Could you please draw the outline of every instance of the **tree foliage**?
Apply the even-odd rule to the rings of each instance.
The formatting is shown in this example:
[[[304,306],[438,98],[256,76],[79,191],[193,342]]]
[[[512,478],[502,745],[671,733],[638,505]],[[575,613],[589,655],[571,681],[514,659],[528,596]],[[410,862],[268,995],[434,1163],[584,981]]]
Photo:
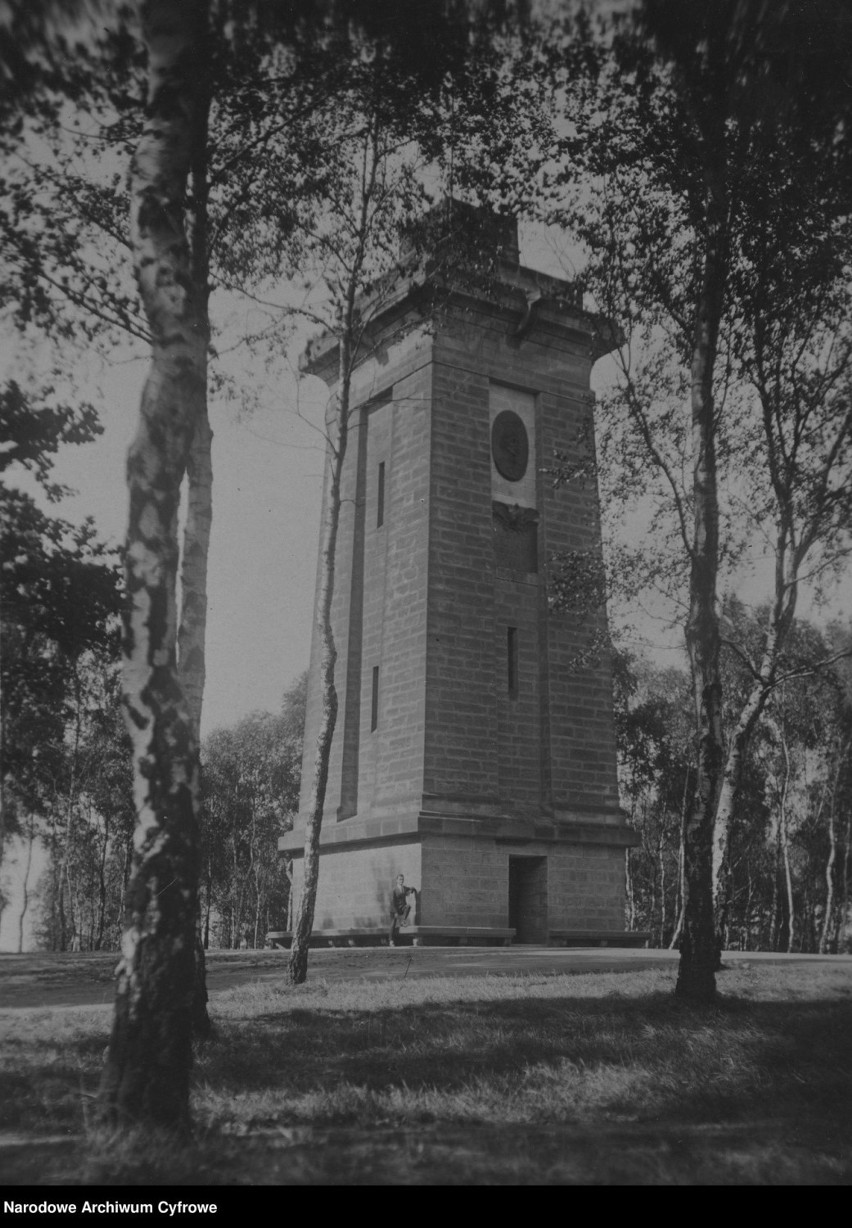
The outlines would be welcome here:
[[[17,487],[30,476],[52,501],[67,492],[51,478],[54,455],[63,443],[89,443],[98,432],[91,408],[34,402],[17,384],[10,382],[0,396],[0,563],[2,567],[1,611],[4,649],[0,658],[0,719],[2,723],[2,828],[0,832],[0,861],[9,835],[25,834],[29,849],[57,822],[57,811],[71,812],[76,788],[70,732],[80,715],[81,680],[93,658],[114,662],[118,649],[119,577],[115,554],[99,541],[91,521],[77,526],[41,510],[34,496]]]
[[[835,655],[848,640],[849,628],[834,627],[826,636],[810,623],[798,621],[792,629],[785,660],[789,674],[770,696],[749,742],[739,801],[730,830],[729,853],[721,903],[723,949],[833,951],[849,949],[852,939],[850,907],[852,828],[848,819],[852,770],[848,658]],[[640,841],[627,855],[628,925],[651,933],[652,945],[668,946],[678,941],[682,896],[682,818],[695,758],[689,679],[680,669],[657,670],[639,660],[619,657],[616,715],[619,740],[619,775],[622,800]],[[751,684],[741,661],[731,654],[725,660],[726,726],[729,737],[736,726],[740,696]],[[754,624],[753,633],[759,637],[761,612],[740,606],[725,616]],[[809,666],[815,654],[834,658],[831,665],[815,672]]]
[[[204,945],[262,947],[268,929],[286,929],[290,883],[287,868],[277,854],[277,839],[292,827],[298,808],[307,676],[301,676],[286,693],[279,713],[254,712],[232,727],[213,732],[202,742],[203,784],[201,819],[200,880]]]

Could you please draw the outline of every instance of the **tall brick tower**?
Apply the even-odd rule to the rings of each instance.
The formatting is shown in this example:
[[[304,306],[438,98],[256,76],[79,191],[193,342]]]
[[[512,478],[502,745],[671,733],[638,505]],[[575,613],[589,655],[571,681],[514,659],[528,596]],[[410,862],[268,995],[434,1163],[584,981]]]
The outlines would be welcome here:
[[[339,707],[324,813],[315,932],[387,931],[390,892],[398,872],[418,889],[415,937],[548,941],[616,938],[624,929],[623,849],[633,841],[618,807],[610,667],[588,651],[599,624],[549,610],[548,562],[554,552],[600,552],[597,493],[593,479],[556,491],[545,471],[557,452],[575,454],[592,440],[591,368],[610,347],[608,328],[582,308],[582,296],[573,285],[520,267],[515,224],[456,204],[431,218],[439,259],[410,255],[407,272],[376,312],[370,344],[353,377],[350,441],[344,469],[334,605]],[[474,231],[492,247],[488,276],[465,276],[452,259],[452,236]],[[315,643],[308,690],[302,806],[304,816],[319,722],[319,682]],[[308,349],[304,366],[335,388],[338,346],[332,337],[319,337]],[[293,855],[298,889],[304,817],[280,845]]]

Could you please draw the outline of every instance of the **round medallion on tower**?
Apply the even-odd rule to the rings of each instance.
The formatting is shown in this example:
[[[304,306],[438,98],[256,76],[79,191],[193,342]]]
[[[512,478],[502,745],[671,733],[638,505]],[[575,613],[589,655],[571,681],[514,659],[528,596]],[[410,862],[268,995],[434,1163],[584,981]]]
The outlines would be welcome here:
[[[529,442],[526,427],[519,414],[511,410],[504,410],[495,417],[492,428],[492,453],[495,466],[499,474],[508,481],[516,482],[522,479],[527,469],[529,454]]]

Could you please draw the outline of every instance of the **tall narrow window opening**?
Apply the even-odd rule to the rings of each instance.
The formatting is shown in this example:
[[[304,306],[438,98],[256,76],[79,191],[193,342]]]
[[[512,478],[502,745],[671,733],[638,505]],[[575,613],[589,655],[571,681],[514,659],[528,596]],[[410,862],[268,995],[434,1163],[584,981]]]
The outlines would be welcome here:
[[[377,499],[377,514],[376,527],[381,527],[384,522],[385,482],[385,462],[381,461],[378,466]]]
[[[518,675],[517,636],[517,628],[509,626],[507,630],[507,672],[508,692],[510,696],[516,696],[518,688]]]
[[[379,682],[379,666],[374,666],[372,672],[371,720],[371,731],[377,730],[378,718]]]

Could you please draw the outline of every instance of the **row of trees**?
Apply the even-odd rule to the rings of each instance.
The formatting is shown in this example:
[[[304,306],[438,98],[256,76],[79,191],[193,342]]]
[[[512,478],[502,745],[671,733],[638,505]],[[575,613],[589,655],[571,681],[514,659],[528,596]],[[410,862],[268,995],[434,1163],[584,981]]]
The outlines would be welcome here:
[[[850,945],[850,891],[852,880],[852,668],[846,656],[816,671],[805,664],[849,642],[850,632],[835,626],[826,636],[807,623],[795,626],[791,646],[801,669],[773,694],[752,741],[732,838],[722,924],[724,949],[834,952]],[[34,767],[44,783],[46,762],[52,763],[51,787],[22,811],[17,790],[22,775],[9,773],[8,808],[27,864],[37,843],[45,863],[38,882],[26,882],[18,923],[20,936],[29,909],[40,946],[52,950],[116,950],[119,944],[132,855],[133,821],[130,748],[120,711],[120,692],[116,656],[88,650],[77,658],[64,704],[65,724],[53,745],[40,733]],[[262,947],[266,931],[292,925],[289,866],[277,855],[277,840],[292,824],[298,806],[306,680],[304,675],[286,694],[279,713],[256,713],[204,739],[199,888],[204,948]],[[621,654],[616,659],[616,706],[621,796],[641,843],[627,854],[627,926],[650,932],[653,946],[677,946],[683,918],[683,830],[695,760],[688,677],[680,668],[658,669]],[[728,721],[736,722],[736,697],[749,683],[740,659],[728,653],[725,663]],[[725,624],[756,635],[767,610],[749,610],[732,598],[725,609]],[[14,652],[6,657],[6,669],[19,676]],[[10,731],[20,727],[11,715]]]
[[[5,876],[4,855],[15,843],[22,892],[14,921],[19,951],[30,928],[40,946],[55,951],[119,950],[132,863],[135,822],[131,748],[122,711],[120,668],[120,573],[115,553],[102,546],[90,521],[78,527],[39,508],[35,491],[48,505],[60,503],[68,491],[54,479],[54,461],[61,446],[92,444],[100,429],[91,406],[67,407],[49,396],[35,405],[13,381],[0,397],[0,548],[2,560],[2,727],[3,799],[0,841],[0,883]],[[261,945],[265,930],[286,923],[289,904],[289,875],[277,856],[277,837],[291,826],[298,802],[305,696],[304,677],[285,694],[280,712],[251,714],[232,729],[213,732],[203,743],[204,787],[202,792],[200,853],[203,942],[219,946]],[[19,488],[28,477],[34,494]]]
[[[3,573],[2,608],[3,854],[15,846],[22,892],[14,921],[19,951],[30,928],[40,946],[54,951],[119,949],[132,862],[135,823],[131,748],[122,713],[119,644],[119,574],[114,556],[99,543],[90,523],[79,528],[39,510],[32,496],[5,484],[0,491]],[[277,855],[277,838],[291,825],[298,802],[305,686],[304,677],[285,695],[280,713],[253,713],[232,729],[213,732],[204,742],[200,856],[203,942],[219,946],[262,945],[262,934],[287,922],[290,877]],[[50,497],[60,499],[64,490],[51,480],[52,459],[60,443],[91,441],[94,430],[90,418],[62,407],[33,408],[14,385],[1,404],[0,437],[5,478],[29,469]],[[0,859],[0,883],[7,869]]]
[[[298,810],[307,676],[303,675],[286,693],[279,713],[253,713],[232,727],[213,732],[202,743],[201,857],[199,887],[204,947],[263,947],[268,930],[289,928],[292,920],[291,865],[277,853],[278,838],[291,828]]]
[[[63,716],[54,722],[52,736],[42,724],[38,732],[32,772],[26,781],[8,762],[5,795],[7,813],[6,848],[15,847],[22,891],[14,917],[19,952],[27,932],[32,932],[39,948],[57,951],[119,950],[133,853],[134,820],[131,750],[121,710],[119,669],[115,654],[86,652],[75,660],[62,706]],[[298,804],[305,688],[303,678],[286,694],[279,713],[253,712],[232,728],[215,731],[202,741],[203,782],[200,815],[199,894],[203,948],[263,947],[267,930],[285,928],[291,919],[290,867],[277,853],[277,839],[291,827]],[[10,711],[5,751],[11,758],[12,739],[24,731]],[[5,670],[15,677],[22,660],[11,646],[5,654]]]
[[[10,473],[26,474],[49,506],[66,492],[52,477],[54,457],[62,445],[91,442],[99,428],[91,407],[68,407],[47,394],[42,404],[33,404],[14,381],[0,395],[0,464],[4,480],[0,493],[0,547],[2,551],[2,591],[3,651],[0,660],[0,718],[2,722],[2,815],[0,831],[0,873],[10,838],[16,837],[25,850],[26,869],[18,931],[20,945],[29,904],[34,852],[39,863],[42,845],[50,851],[49,903],[42,922],[51,944],[62,950],[81,944],[84,931],[100,946],[116,916],[108,917],[107,880],[114,875],[108,847],[120,828],[128,837],[133,825],[132,807],[121,796],[121,772],[105,749],[120,721],[116,680],[106,672],[118,654],[119,572],[114,554],[103,548],[90,521],[79,527],[41,509],[34,495],[6,484]],[[89,874],[82,870],[78,854],[83,831],[91,852]],[[94,809],[103,817],[104,829],[87,824],[83,814]]]
[[[840,657],[829,667],[814,669],[807,662],[834,655],[851,637],[838,626],[825,635],[806,623],[795,625],[790,644],[798,669],[771,697],[752,740],[732,838],[721,925],[723,948],[833,952],[849,946],[852,873],[852,678],[849,657]],[[56,951],[118,949],[132,854],[133,818],[130,751],[121,713],[116,655],[87,649],[74,659],[53,743],[40,727],[28,782],[21,771],[7,773],[7,819],[28,865],[36,845],[43,868],[37,883],[24,875],[24,894],[17,920],[20,938],[29,911],[40,946]],[[199,886],[204,947],[262,947],[266,931],[292,925],[289,867],[277,856],[277,838],[291,826],[298,805],[306,680],[304,676],[287,692],[279,713],[256,713],[204,739]],[[621,795],[641,843],[627,855],[627,927],[650,932],[652,946],[677,946],[683,915],[683,826],[695,762],[688,676],[679,668],[660,670],[620,654],[616,659],[616,700]],[[737,698],[750,683],[740,658],[730,652],[724,660],[728,723],[737,724]],[[725,627],[756,635],[769,612],[727,601]],[[26,676],[25,665],[11,649],[3,664],[18,683]],[[7,727],[13,736],[25,733],[11,711]],[[16,625],[8,610],[7,632]]]
[[[750,741],[729,847],[718,925],[723,949],[794,951],[830,953],[852,948],[852,669],[849,657],[840,658],[830,667],[813,670],[804,662],[850,642],[850,628],[835,627],[824,635],[805,622],[794,626],[790,639],[803,667],[772,692]],[[678,946],[683,922],[683,831],[695,761],[689,678],[680,668],[654,669],[644,663],[619,657],[617,710],[622,800],[641,841],[627,856],[628,926],[650,932],[652,946]],[[731,653],[724,659],[727,727],[736,729],[738,696],[750,683],[740,661]],[[731,600],[724,620],[758,632],[767,610],[750,611]]]

